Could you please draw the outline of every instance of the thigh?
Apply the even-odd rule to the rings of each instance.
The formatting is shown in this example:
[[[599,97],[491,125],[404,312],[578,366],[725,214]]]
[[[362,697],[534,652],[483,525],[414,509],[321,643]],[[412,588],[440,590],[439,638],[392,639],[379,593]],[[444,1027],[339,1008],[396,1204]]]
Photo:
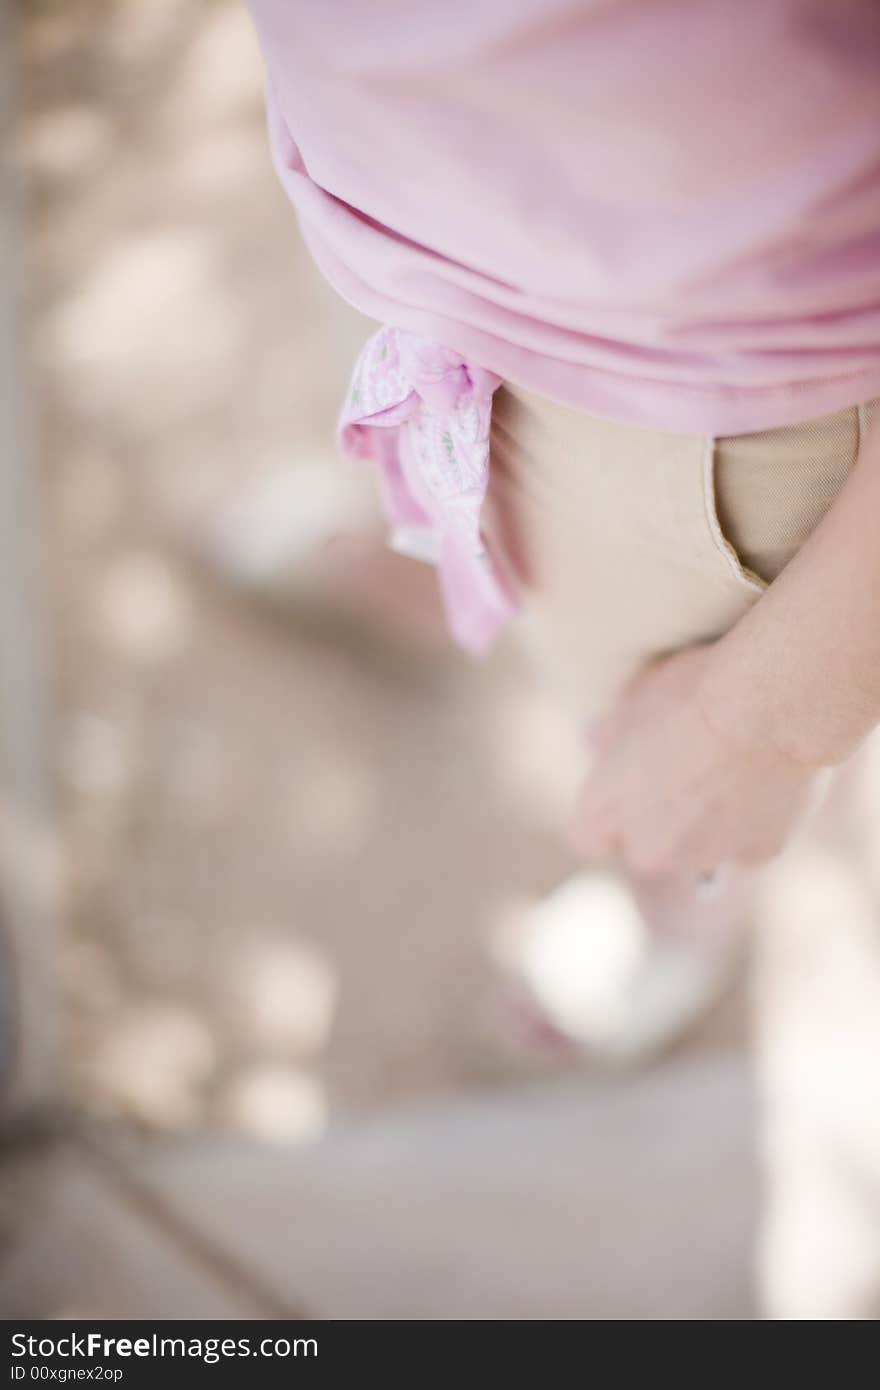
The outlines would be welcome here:
[[[506,387],[498,393],[493,417],[492,466],[486,516],[488,540],[515,572],[524,607],[515,627],[517,637],[541,675],[583,720],[598,716],[640,666],[661,654],[720,637],[753,605],[817,526],[853,468],[865,430],[880,406],[876,401],[796,426],[722,439],[647,430],[597,419]]]
[[[596,419],[527,394],[504,389],[497,395],[493,421],[491,481],[486,511],[487,539],[514,571],[524,604],[514,632],[546,683],[550,684],[581,720],[598,716],[642,663],[668,651],[716,637],[738,619],[759,596],[762,585],[740,565],[718,527],[714,501],[712,441],[700,436],[656,432]]]

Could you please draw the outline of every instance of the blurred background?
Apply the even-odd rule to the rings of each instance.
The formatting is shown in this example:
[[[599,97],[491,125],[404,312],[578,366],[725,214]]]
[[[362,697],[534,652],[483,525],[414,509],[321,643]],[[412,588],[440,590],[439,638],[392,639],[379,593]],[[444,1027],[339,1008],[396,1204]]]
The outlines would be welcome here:
[[[822,836],[795,844],[768,884],[755,944],[690,1028],[613,1066],[571,1043],[529,996],[524,934],[533,906],[573,870],[561,836],[578,772],[578,737],[508,649],[476,667],[447,646],[429,571],[383,551],[370,478],[335,456],[334,421],[352,363],[371,325],[343,306],[313,270],[268,162],[259,53],[241,0],[4,0],[2,31],[0,466],[0,768],[0,1021],[6,1104],[0,1175],[0,1312],[3,1316],[455,1318],[874,1318],[880,1309],[880,980],[878,775],[859,769],[867,815],[856,829],[830,809]],[[563,977],[581,964],[567,945],[551,968]]]

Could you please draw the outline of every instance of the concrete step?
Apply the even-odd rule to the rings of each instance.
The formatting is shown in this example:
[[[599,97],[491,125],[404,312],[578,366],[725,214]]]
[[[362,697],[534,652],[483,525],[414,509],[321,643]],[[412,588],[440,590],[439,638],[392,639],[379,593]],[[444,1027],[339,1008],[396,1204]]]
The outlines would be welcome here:
[[[267,1149],[236,1141],[177,1142],[133,1150],[127,1158],[134,1175],[217,1247],[227,1251],[280,1301],[304,1307],[308,1316],[348,1319],[632,1319],[735,1320],[756,1317],[750,1291],[757,1198],[753,1149],[755,1100],[746,1061],[739,1054],[667,1062],[651,1072],[605,1081],[572,1081],[478,1095],[347,1124],[312,1146]]]
[[[159,1319],[186,1317],[224,1319],[265,1317],[266,1309],[240,1285],[232,1288],[223,1269],[212,1270],[209,1261],[150,1211],[139,1208],[84,1154],[65,1142],[47,1152],[6,1158],[0,1168],[0,1318],[17,1320],[58,1318]]]

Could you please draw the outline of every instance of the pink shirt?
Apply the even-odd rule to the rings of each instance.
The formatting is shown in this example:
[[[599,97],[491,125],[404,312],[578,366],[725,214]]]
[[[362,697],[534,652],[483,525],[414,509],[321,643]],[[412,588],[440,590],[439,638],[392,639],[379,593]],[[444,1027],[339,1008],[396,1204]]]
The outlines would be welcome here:
[[[798,421],[880,395],[880,5],[872,0],[580,0],[250,0],[268,70],[270,129],[275,163],[316,261],[341,294],[364,313],[452,354],[456,360],[591,413],[654,428],[719,435],[747,432]]]

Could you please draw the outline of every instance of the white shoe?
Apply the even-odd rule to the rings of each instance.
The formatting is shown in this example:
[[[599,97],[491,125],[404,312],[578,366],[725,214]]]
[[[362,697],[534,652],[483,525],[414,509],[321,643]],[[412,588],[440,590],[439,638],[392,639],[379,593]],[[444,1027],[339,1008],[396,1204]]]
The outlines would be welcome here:
[[[497,936],[493,949],[497,960],[514,983],[522,1002],[536,1012],[535,1031],[615,1061],[644,1059],[673,1043],[723,994],[732,977],[737,955],[737,935],[710,931],[677,935],[657,931],[647,924],[633,892],[624,879],[606,870],[576,873]]]

